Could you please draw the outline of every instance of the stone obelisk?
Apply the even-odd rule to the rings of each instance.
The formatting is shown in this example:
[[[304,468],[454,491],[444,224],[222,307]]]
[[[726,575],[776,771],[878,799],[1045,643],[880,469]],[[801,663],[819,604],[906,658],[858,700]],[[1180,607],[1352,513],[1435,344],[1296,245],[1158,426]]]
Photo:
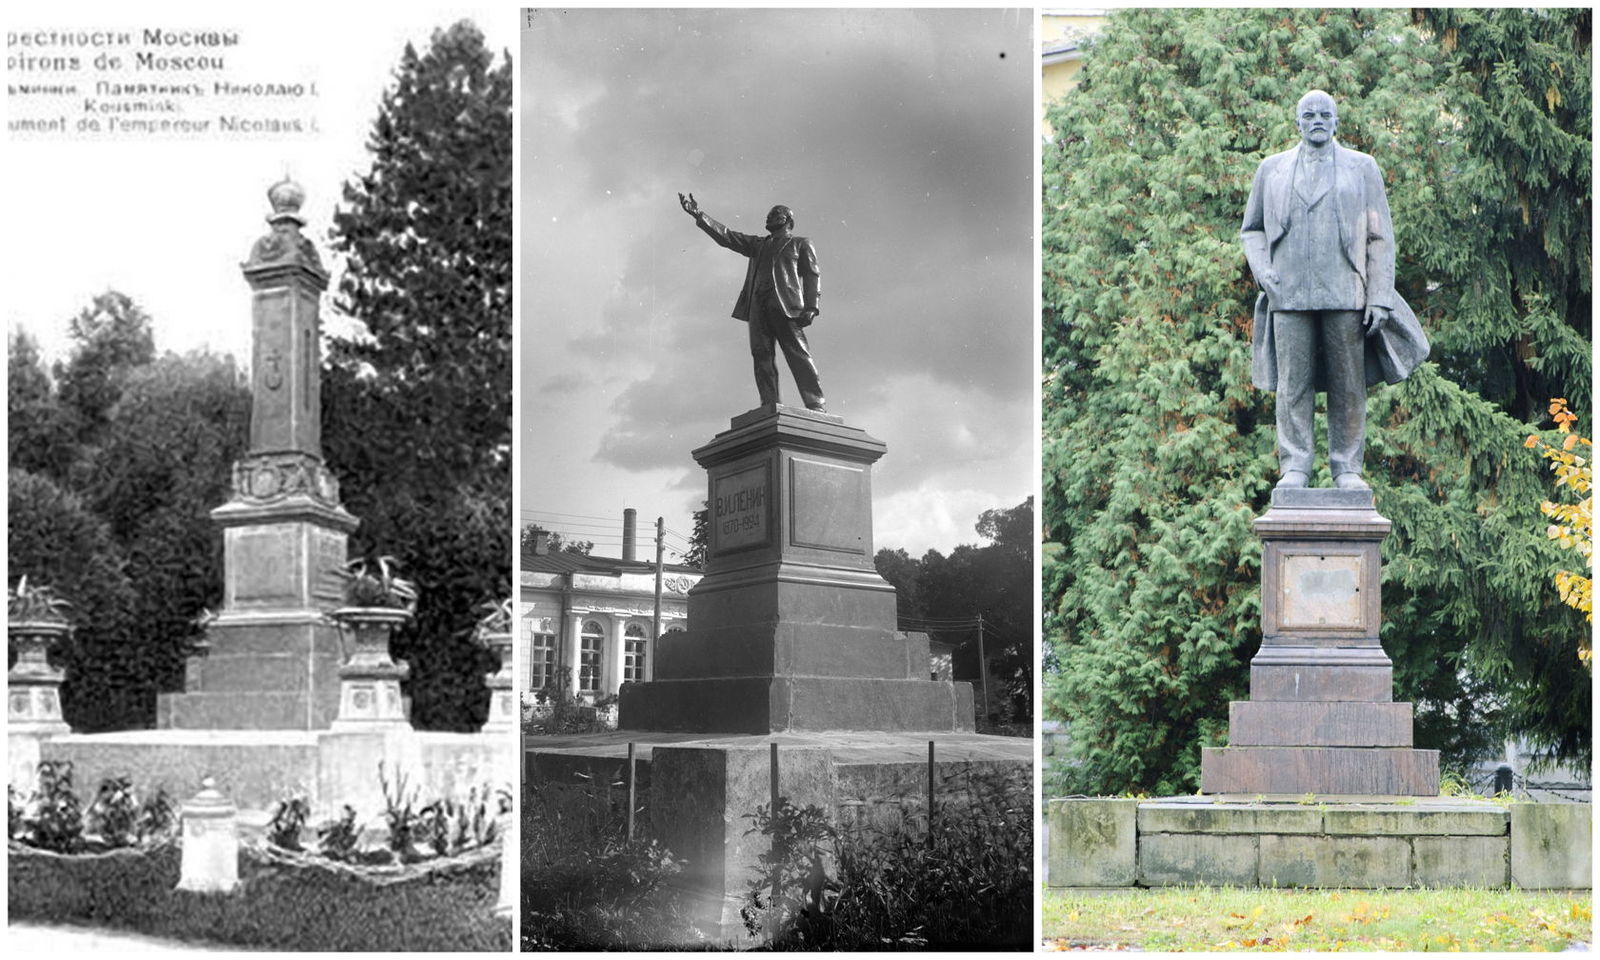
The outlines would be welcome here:
[[[326,729],[338,715],[340,634],[322,615],[340,604],[341,585],[335,573],[346,561],[347,536],[359,522],[340,506],[337,482],[322,462],[321,445],[319,300],[330,279],[311,240],[302,234],[304,190],[286,179],[269,189],[271,231],[256,242],[241,270],[253,291],[251,385],[252,406],[248,453],[234,465],[231,499],[210,513],[224,535],[225,590],[222,611],[208,627],[202,656],[190,661],[185,693],[161,696],[161,726],[194,729]]]

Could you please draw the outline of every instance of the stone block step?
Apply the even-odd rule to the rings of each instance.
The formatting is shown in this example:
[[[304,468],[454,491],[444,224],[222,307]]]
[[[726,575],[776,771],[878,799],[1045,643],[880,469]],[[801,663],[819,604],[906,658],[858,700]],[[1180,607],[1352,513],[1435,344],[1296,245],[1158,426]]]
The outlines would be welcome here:
[[[1313,665],[1251,665],[1250,701],[1343,701],[1372,703],[1392,701],[1392,666]]]
[[[158,726],[162,729],[203,730],[312,730],[327,729],[338,715],[338,687],[336,683],[316,697],[303,693],[228,691],[158,695]]]
[[[945,681],[810,677],[786,678],[751,677],[669,680],[624,684],[620,692],[619,727],[624,730],[754,733],[851,730],[872,731],[973,731],[974,727],[972,685]]]
[[[1229,744],[1233,746],[1307,746],[1410,747],[1413,741],[1412,704],[1403,702],[1374,703],[1339,701],[1269,701],[1237,701],[1230,704]]]
[[[1234,746],[1223,748],[1202,748],[1201,792],[1209,794],[1360,794],[1386,796],[1437,796],[1439,792],[1438,751],[1396,747],[1383,748]]]

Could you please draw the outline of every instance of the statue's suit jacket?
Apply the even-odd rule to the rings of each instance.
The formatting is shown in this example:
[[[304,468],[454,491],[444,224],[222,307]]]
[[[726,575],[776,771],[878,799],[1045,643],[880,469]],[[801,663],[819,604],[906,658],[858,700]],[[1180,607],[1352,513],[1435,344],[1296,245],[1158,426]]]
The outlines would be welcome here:
[[[1367,305],[1391,308],[1391,321],[1365,341],[1366,382],[1369,387],[1381,380],[1394,383],[1406,378],[1429,354],[1429,344],[1413,311],[1394,289],[1394,234],[1381,175],[1372,156],[1334,144],[1332,148],[1333,180],[1320,202],[1334,202],[1340,242],[1334,256],[1340,256],[1363,278]],[[1292,191],[1298,147],[1266,158],[1257,169],[1245,213],[1240,237],[1252,272],[1258,279],[1274,267],[1280,245],[1293,226],[1290,221],[1295,201]],[[1264,291],[1256,301],[1253,344],[1252,378],[1257,389],[1276,390],[1278,376],[1271,303]],[[1299,279],[1278,269],[1281,285],[1295,284]],[[1315,389],[1324,389],[1324,373],[1318,364]]]
[[[797,319],[804,308],[817,309],[819,295],[819,272],[814,248],[808,238],[793,236],[778,240],[770,235],[757,236],[731,230],[704,213],[695,219],[701,229],[720,245],[749,258],[745,281],[731,316],[747,322],[750,316],[757,278],[757,268],[764,247],[769,244],[781,244],[770,256],[773,285],[780,303],[788,317]]]

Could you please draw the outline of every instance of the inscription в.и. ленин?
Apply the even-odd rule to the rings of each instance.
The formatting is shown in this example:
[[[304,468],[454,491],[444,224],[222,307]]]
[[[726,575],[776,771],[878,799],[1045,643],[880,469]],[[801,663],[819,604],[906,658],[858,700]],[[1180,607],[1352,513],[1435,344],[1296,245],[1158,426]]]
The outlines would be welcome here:
[[[712,507],[712,520],[717,550],[725,550],[767,543],[768,475],[766,466],[762,465],[717,479]]]

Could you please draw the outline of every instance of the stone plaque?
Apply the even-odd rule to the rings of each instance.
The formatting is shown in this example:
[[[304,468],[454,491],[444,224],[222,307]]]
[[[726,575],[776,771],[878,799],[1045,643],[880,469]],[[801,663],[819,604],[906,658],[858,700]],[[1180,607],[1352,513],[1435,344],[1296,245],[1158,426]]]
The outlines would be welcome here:
[[[870,546],[870,519],[866,516],[865,470],[857,466],[815,461],[794,457],[790,462],[791,490],[791,543],[798,546],[860,554],[865,554]]]
[[[255,450],[283,450],[293,448],[292,350],[293,344],[289,330],[293,308],[292,291],[280,287],[257,292],[255,337],[253,347],[255,384],[252,391],[251,448]]]
[[[298,607],[303,605],[301,590],[303,567],[300,555],[300,531],[297,524],[272,527],[242,528],[228,532],[229,552],[227,571],[233,582],[234,600],[241,606],[256,607]]]
[[[1282,558],[1281,588],[1283,592],[1281,624],[1285,628],[1341,628],[1358,629],[1362,627],[1362,609],[1359,588],[1361,580],[1361,557],[1349,555],[1290,554]]]
[[[763,463],[713,480],[712,501],[710,505],[713,550],[718,553],[766,545],[771,542],[771,485],[768,465]]]

